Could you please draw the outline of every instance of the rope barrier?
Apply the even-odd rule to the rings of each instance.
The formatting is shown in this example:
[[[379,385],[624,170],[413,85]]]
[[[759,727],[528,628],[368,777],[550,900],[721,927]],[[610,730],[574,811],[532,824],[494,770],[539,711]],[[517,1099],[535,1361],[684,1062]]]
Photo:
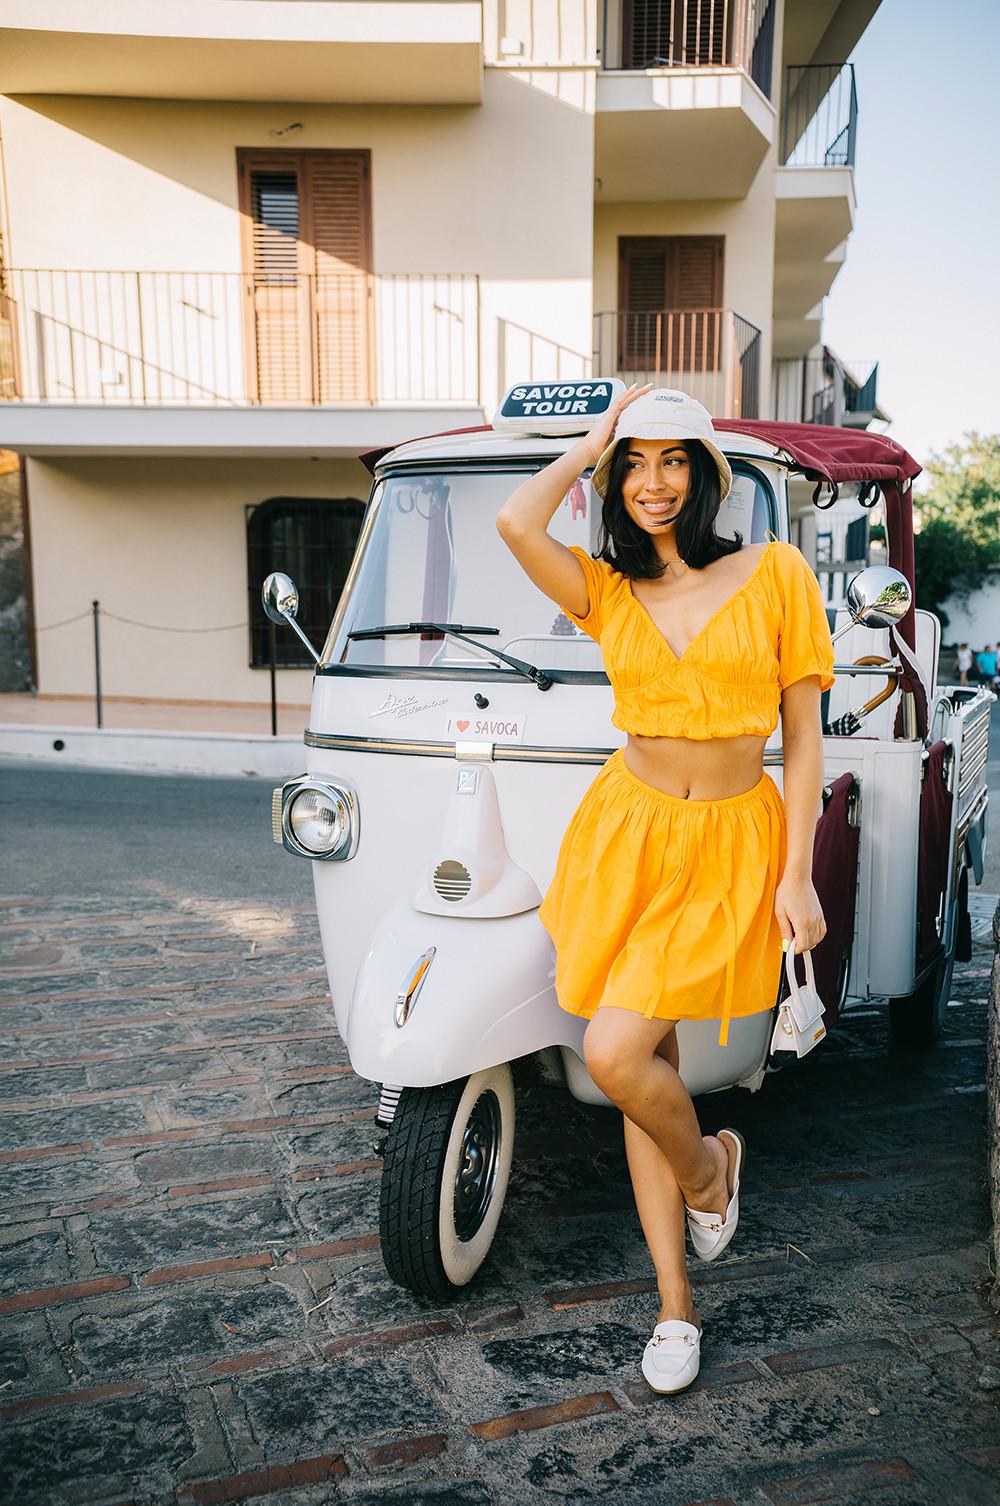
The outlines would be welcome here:
[[[100,626],[102,617],[136,628],[164,633],[193,634],[218,633],[249,629],[250,623],[246,620],[231,624],[206,627],[183,627],[172,625],[153,624],[130,618],[102,608],[98,599],[91,602],[91,608],[58,622],[36,626],[35,631],[39,633],[54,630],[88,618],[92,619],[94,662],[96,724],[99,730],[103,727]],[[269,623],[271,702],[271,733],[277,737],[277,721],[275,628],[273,623]]]
[[[37,626],[36,631],[40,632],[55,629],[83,619],[92,615],[91,610],[88,609],[83,612],[60,622],[55,623],[43,626]]]
[[[246,629],[249,625],[247,621],[215,627],[179,627],[150,624],[127,618],[114,613],[105,608],[101,608],[101,616],[136,627],[157,631],[179,633],[204,633],[228,631],[239,629]]]
[[[209,633],[245,629],[250,625],[245,621],[240,623],[211,627],[179,627],[150,624],[118,615],[103,608],[100,613],[102,618],[109,618],[132,626],[155,631],[177,633]],[[89,609],[74,616],[52,624],[37,626],[36,631],[41,632],[59,628],[92,616],[92,611]]]

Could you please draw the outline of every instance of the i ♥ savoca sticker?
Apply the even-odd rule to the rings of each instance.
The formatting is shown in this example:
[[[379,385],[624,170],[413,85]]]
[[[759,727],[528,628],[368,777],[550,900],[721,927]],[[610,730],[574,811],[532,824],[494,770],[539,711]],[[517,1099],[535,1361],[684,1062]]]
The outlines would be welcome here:
[[[514,717],[478,713],[464,717],[448,716],[445,720],[444,736],[449,739],[468,741],[481,741],[498,743],[523,742],[526,719],[524,715]]]

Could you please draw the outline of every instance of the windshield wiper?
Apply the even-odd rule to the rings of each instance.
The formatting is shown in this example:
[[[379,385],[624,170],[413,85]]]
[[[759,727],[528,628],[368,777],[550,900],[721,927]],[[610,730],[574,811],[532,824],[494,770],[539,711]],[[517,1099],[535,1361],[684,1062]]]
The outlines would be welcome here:
[[[361,639],[433,631],[459,639],[484,649],[535,683],[541,691],[549,690],[554,682],[535,666],[512,657],[493,647],[479,643],[467,634],[499,634],[500,628],[483,626],[471,626],[433,622],[411,622],[406,624],[384,625],[374,628],[350,631],[346,635],[348,639]]]

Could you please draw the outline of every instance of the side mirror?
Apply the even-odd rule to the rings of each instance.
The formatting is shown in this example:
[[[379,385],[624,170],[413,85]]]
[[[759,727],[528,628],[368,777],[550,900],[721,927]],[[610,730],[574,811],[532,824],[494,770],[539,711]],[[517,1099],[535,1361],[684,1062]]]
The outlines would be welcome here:
[[[267,617],[278,626],[286,624],[292,628],[308,650],[315,662],[319,663],[319,656],[297,622],[296,617],[299,606],[299,597],[296,586],[290,577],[280,572],[274,572],[265,579],[262,588],[262,604]]]
[[[848,585],[846,595],[847,605],[853,620],[842,627],[833,636],[834,640],[856,624],[876,629],[889,627],[906,615],[912,605],[912,592],[908,582],[901,572],[889,566],[873,565],[867,567],[852,578]]]

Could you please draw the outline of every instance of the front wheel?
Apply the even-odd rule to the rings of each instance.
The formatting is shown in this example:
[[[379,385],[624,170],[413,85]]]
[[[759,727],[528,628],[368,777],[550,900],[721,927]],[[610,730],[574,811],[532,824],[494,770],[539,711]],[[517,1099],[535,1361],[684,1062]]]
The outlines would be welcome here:
[[[450,1297],[470,1281],[484,1261],[493,1240],[505,1198],[512,1157],[515,1122],[515,1095],[510,1065],[503,1063],[446,1084],[402,1091],[386,1139],[380,1197],[380,1243],[384,1262],[391,1278],[417,1294],[440,1300]]]

